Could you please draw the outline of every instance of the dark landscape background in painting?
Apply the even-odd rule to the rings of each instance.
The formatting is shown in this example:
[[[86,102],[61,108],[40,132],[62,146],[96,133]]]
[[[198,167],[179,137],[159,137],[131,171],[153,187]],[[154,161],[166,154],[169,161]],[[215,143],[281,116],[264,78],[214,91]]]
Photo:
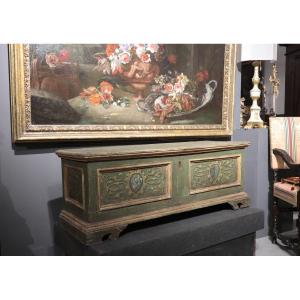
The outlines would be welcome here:
[[[172,44],[160,45],[132,44],[121,45],[117,44],[101,44],[97,45],[65,44],[50,45],[44,44],[30,45],[30,64],[32,124],[63,124],[109,124],[113,125],[172,124],[220,124],[222,120],[224,57],[225,45],[213,44]],[[212,93],[207,104],[197,110],[203,98],[207,93],[207,84],[212,81],[217,82],[217,87]],[[160,75],[165,81],[158,86],[157,79]],[[175,93],[175,87],[179,85],[185,89]],[[215,83],[210,83],[210,87],[214,88]],[[179,82],[178,76],[183,74]]]

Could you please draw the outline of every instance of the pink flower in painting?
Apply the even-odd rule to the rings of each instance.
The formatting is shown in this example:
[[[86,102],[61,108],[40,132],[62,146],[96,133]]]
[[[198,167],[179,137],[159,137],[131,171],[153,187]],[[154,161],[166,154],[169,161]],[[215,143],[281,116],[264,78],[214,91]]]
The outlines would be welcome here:
[[[172,92],[174,88],[172,84],[170,83],[168,83],[164,85],[164,92],[169,93],[171,93]]]
[[[143,63],[150,63],[151,61],[150,55],[146,53],[143,53],[140,58]]]
[[[56,54],[56,53],[51,52],[53,53],[50,53],[46,54],[45,58],[46,62],[50,68],[55,68],[59,63],[59,58]]]
[[[61,49],[63,50],[60,50],[59,55],[59,59],[61,62],[65,62],[69,60],[70,56],[69,51],[65,49]]]
[[[122,64],[128,64],[130,62],[131,58],[129,53],[127,52],[121,52],[123,53],[119,54],[119,59]]]
[[[157,44],[148,44],[146,50],[150,51],[152,53],[156,53],[159,49],[159,45]]]

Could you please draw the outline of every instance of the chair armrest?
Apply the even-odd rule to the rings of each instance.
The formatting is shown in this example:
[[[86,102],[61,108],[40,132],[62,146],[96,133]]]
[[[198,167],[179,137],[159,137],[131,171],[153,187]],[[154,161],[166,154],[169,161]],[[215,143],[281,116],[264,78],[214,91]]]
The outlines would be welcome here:
[[[296,169],[300,168],[300,164],[295,163],[294,161],[285,150],[276,148],[273,149],[273,153],[275,156],[279,156],[286,164],[290,169]]]

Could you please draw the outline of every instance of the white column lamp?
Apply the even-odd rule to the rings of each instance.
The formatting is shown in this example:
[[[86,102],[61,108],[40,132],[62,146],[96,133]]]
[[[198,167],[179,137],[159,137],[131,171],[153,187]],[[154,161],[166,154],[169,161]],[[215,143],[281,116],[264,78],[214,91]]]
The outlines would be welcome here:
[[[252,80],[253,84],[253,88],[250,92],[250,96],[253,101],[252,105],[250,109],[250,117],[246,124],[245,128],[260,128],[264,127],[264,123],[260,116],[261,107],[260,109],[257,102],[260,97],[261,92],[258,86],[260,82],[259,73],[259,69],[261,61],[273,61],[273,62],[277,60],[277,44],[241,44],[241,62],[249,61],[253,61],[254,73]]]

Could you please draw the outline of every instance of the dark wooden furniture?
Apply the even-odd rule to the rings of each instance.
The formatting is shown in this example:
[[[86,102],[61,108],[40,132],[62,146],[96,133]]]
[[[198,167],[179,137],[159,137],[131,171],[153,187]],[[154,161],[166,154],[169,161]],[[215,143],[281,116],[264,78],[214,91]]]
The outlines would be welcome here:
[[[100,242],[87,246],[79,242],[67,232],[58,223],[55,229],[55,235],[56,245],[63,250],[62,254],[69,255],[87,255],[108,256],[116,255],[120,256],[147,255],[208,255],[229,256],[254,255],[255,249],[255,241],[256,231],[262,229],[264,225],[264,215],[262,210],[251,208],[247,208],[240,210],[232,210],[225,205],[212,207],[176,215],[169,216],[136,224],[129,225],[128,230],[132,226],[131,230],[123,233],[118,240],[108,240]]]
[[[296,45],[292,44],[285,44],[286,48],[286,65],[285,88],[285,116],[300,116],[300,83],[300,44]]]
[[[270,120],[270,139],[271,161],[271,166],[274,172],[273,196],[273,242],[277,242],[277,238],[285,245],[294,250],[300,250],[300,189],[299,185],[300,173],[300,155],[300,117],[272,117]],[[281,214],[285,212],[294,212],[295,210],[298,214],[296,222],[296,226],[294,229],[282,232],[279,228]]]
[[[82,243],[89,244],[104,239],[108,236],[112,239],[118,238],[119,234],[130,224],[160,217],[224,203],[230,203],[234,209],[248,206],[248,196],[243,190],[243,163],[244,149],[249,144],[244,142],[228,142],[195,141],[189,142],[105,147],[72,149],[56,151],[62,160],[64,194],[65,206],[60,215],[60,219],[64,227]]]

